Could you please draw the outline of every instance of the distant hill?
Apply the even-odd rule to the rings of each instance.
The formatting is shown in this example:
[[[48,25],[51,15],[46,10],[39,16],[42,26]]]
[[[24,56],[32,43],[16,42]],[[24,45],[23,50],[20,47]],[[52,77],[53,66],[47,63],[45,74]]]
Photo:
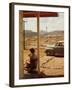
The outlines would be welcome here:
[[[30,30],[25,30],[25,36],[29,37],[34,36],[38,35],[37,34],[37,32],[33,32]]]
[[[48,32],[44,31],[46,32],[40,32],[40,35],[45,36],[63,36],[64,35],[64,31],[56,31]]]
[[[40,33],[41,36],[63,36],[64,35],[64,31],[56,31],[48,32],[44,31],[46,32],[42,31]],[[27,37],[37,36],[37,32],[32,32],[31,30],[27,30],[26,29],[25,34]]]
[[[54,31],[52,32],[48,32],[48,35],[64,35],[64,31]]]

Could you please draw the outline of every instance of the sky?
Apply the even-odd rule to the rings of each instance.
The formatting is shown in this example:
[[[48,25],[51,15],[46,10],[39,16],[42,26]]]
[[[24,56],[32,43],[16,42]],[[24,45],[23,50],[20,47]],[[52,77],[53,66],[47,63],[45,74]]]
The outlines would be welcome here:
[[[64,30],[64,13],[58,13],[58,17],[46,17],[40,18],[40,31],[45,31],[50,32],[54,31],[58,31],[62,30],[60,31]],[[30,30],[34,32],[37,32],[37,19],[35,18],[24,18],[23,21],[24,19],[25,29],[26,30]]]

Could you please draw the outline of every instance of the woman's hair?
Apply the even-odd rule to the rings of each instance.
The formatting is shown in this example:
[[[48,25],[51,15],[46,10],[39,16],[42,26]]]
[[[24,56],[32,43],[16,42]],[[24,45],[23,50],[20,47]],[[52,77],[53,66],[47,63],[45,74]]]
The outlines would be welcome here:
[[[35,51],[34,47],[33,49],[32,47],[30,50],[31,53],[34,53]]]

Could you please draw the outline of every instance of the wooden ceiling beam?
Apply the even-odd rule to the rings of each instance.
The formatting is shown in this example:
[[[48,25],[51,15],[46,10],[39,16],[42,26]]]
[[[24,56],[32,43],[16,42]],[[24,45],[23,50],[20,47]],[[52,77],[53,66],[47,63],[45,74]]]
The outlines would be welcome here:
[[[23,17],[28,18],[33,17],[37,17],[39,13],[40,18],[41,17],[57,17],[58,15],[58,13],[56,12],[42,12],[30,11],[24,11],[23,13]]]

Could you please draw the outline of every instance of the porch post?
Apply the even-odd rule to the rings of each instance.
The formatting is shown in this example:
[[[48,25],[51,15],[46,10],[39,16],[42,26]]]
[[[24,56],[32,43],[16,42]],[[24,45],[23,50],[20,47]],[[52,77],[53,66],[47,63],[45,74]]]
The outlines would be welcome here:
[[[39,28],[40,24],[39,26],[40,22],[39,20],[40,16],[40,12],[38,12],[37,15],[37,27],[38,37],[37,44],[38,42],[37,47],[38,51],[37,49],[38,53],[38,73],[40,73],[40,64],[39,51],[39,36],[40,26]]]

